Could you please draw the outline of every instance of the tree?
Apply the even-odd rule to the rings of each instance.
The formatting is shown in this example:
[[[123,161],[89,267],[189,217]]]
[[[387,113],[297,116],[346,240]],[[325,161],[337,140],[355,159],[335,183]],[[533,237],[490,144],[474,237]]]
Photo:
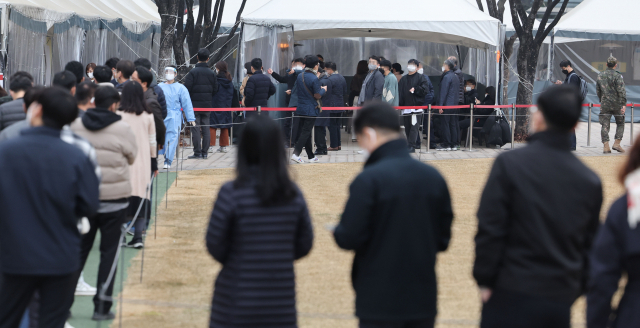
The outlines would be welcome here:
[[[159,67],[162,71],[163,68],[168,66],[173,62],[171,57],[174,45],[176,23],[179,16],[180,18],[179,7],[179,0],[156,0],[156,4],[158,8],[158,12],[161,18],[161,39],[159,53]]]
[[[539,50],[545,39],[557,24],[564,13],[569,0],[546,0],[546,9],[538,27],[534,34],[534,25],[538,12],[545,2],[544,0],[534,0],[528,15],[522,0],[509,0],[512,18],[516,34],[520,43],[517,59],[517,70],[520,78],[516,101],[517,104],[532,104],[533,86],[538,60]],[[516,135],[517,139],[522,140],[527,137],[528,115],[529,112],[527,108],[519,108],[516,112],[517,116],[516,123]],[[549,19],[553,11],[560,3],[561,5],[556,17],[549,24]]]

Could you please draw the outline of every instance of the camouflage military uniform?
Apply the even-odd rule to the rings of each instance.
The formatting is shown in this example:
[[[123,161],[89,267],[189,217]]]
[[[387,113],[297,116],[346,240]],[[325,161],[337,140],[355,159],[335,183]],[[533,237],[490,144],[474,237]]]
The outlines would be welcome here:
[[[601,106],[601,110],[599,118],[602,127],[601,131],[602,143],[609,142],[609,136],[611,117],[613,114],[617,127],[615,137],[616,140],[622,140],[625,126],[625,117],[621,110],[626,104],[626,93],[625,84],[622,75],[612,68],[608,68],[598,76],[597,83],[597,94],[600,100]]]

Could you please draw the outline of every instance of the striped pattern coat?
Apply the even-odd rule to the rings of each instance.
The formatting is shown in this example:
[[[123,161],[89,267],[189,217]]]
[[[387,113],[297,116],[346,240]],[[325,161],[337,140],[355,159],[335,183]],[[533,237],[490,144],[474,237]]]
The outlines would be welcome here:
[[[228,182],[221,188],[212,213],[206,237],[207,247],[210,253],[223,267],[216,280],[212,304],[210,327],[222,328],[231,327],[297,327],[296,314],[294,261],[308,254],[312,246],[313,232],[306,203],[301,193],[292,201],[285,205],[269,207],[261,206],[259,197],[253,186],[235,188],[233,182]]]

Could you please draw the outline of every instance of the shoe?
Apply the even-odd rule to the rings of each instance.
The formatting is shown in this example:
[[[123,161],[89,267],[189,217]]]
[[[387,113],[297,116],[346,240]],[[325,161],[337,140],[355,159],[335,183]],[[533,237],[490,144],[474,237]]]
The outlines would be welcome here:
[[[227,147],[221,147],[216,151],[222,153],[226,153],[228,152]]]
[[[414,147],[409,147],[408,150],[409,153],[415,153],[416,151]]]
[[[357,139],[356,138],[352,138],[352,142],[357,142]]]
[[[194,154],[195,155],[188,156],[188,159],[202,159],[202,156]]]
[[[434,148],[438,151],[445,151],[448,149],[442,146],[439,145]]]
[[[125,247],[131,248],[140,249],[144,247],[142,240],[133,240],[126,244],[125,243]]]
[[[93,296],[97,293],[97,289],[91,286],[87,283],[85,281],[82,274],[81,275],[76,287],[75,294],[77,296]]]
[[[315,157],[311,159],[310,158],[309,163],[317,163],[319,162],[319,158],[317,157]]]
[[[292,154],[291,159],[293,161],[296,163],[300,164],[304,164],[304,162],[300,157],[295,155],[296,154]]]
[[[165,163],[163,167],[163,169],[170,169],[171,167],[171,165],[170,165],[166,163]]]
[[[364,150],[359,150],[358,149],[357,154],[364,154]]]
[[[452,148],[446,148],[443,150],[448,151],[452,151]]]
[[[202,159],[207,159],[208,158],[208,154],[206,153],[202,155]]]
[[[208,153],[214,153],[215,152],[213,148],[214,147],[210,147],[208,151]]]
[[[625,151],[620,144],[621,142],[621,140],[615,140],[614,144],[611,148],[621,153],[625,153]]]
[[[115,319],[115,315],[113,312],[109,312],[105,314],[101,314],[96,312],[95,311],[92,317],[92,320],[97,321],[102,321],[111,320]]]
[[[607,154],[612,152],[611,151],[611,150],[609,146],[609,142],[604,142],[603,144],[604,146],[603,153]]]
[[[321,152],[317,151],[313,154],[317,156],[328,155],[328,152]]]
[[[452,151],[458,151],[459,149],[459,145],[458,147],[453,147],[449,149]]]
[[[64,328],[75,328],[72,326],[67,322],[65,322]]]
[[[330,151],[339,151],[341,150],[341,146],[339,146],[335,148],[330,147],[326,150]]]

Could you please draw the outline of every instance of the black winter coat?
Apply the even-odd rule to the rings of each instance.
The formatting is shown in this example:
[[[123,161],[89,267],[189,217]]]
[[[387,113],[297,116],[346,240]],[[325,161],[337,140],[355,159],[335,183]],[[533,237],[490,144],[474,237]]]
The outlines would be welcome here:
[[[208,67],[207,63],[199,63],[186,75],[184,85],[189,92],[192,104],[194,108],[209,108],[211,105],[211,100],[218,90],[217,80],[215,72]]]
[[[158,100],[158,96],[155,92],[153,88],[149,88],[144,94],[145,101],[148,107],[152,112],[154,119],[156,133],[156,137],[157,145],[160,146],[164,145],[165,142],[166,128],[163,117],[162,108]],[[166,118],[166,111],[164,115]]]
[[[461,70],[457,67],[454,67],[454,72],[459,82],[458,100],[458,104],[463,104],[464,102],[464,92],[465,94],[464,85],[464,76]]]
[[[269,76],[265,74],[260,70],[254,73],[248,80],[244,90],[245,102],[245,107],[255,107],[259,106],[266,107],[269,98],[276,93],[276,89]]]
[[[458,100],[460,96],[460,84],[458,79],[456,75],[453,71],[448,71],[443,75],[440,87],[440,94],[438,100],[438,106],[454,106],[458,105]]]
[[[415,73],[410,75],[408,74],[402,77],[398,85],[399,102],[399,106],[424,106],[425,97],[429,90],[429,84],[426,76],[418,73]],[[413,94],[409,91],[414,88]]]
[[[306,203],[301,193],[292,201],[284,205],[266,208],[262,206],[254,184],[235,188],[234,182],[228,182],[221,188],[212,213],[206,237],[206,243],[209,253],[224,266],[216,279],[211,311],[210,327],[296,327],[296,307],[294,261],[308,254],[311,249],[313,241],[313,231]]]
[[[212,103],[212,108],[231,108],[232,106],[233,95],[235,90],[232,81],[229,81],[226,77],[219,75],[218,78],[218,84],[219,88],[217,93],[213,96]],[[232,118],[232,112],[228,112],[212,111],[210,117],[210,123],[212,128],[221,128],[226,129],[231,128]]]
[[[447,249],[451,235],[451,225],[453,217],[449,192],[444,178],[433,168],[410,157],[405,139],[398,139],[384,144],[372,153],[365,165],[363,172],[359,174],[350,186],[350,195],[340,223],[335,230],[334,237],[340,248],[355,251],[352,273],[352,281],[356,294],[356,314],[360,319],[390,321],[403,320],[418,320],[435,318],[437,310],[436,254]]]
[[[479,221],[476,241],[476,256],[473,273],[478,285],[571,303],[586,290],[588,255],[599,224],[599,217],[602,200],[602,186],[599,177],[571,153],[569,134],[549,131],[533,134],[528,146],[501,154],[495,161],[483,193],[477,215]]]
[[[345,107],[345,97],[347,97],[349,93],[346,82],[346,79],[341,75],[337,73],[335,73],[328,77],[332,85],[331,92],[327,95],[326,104],[323,98],[323,106],[328,107]],[[332,111],[332,113],[338,113],[343,111]]]
[[[626,327],[640,327],[640,312],[638,306],[640,299],[640,227],[631,228],[628,221],[627,195],[624,195],[613,204],[608,214],[606,221],[600,228],[596,237],[590,259],[590,277],[589,290],[587,296],[587,328]],[[617,308],[612,310],[611,303],[612,297],[617,290],[623,273],[627,274],[627,281],[624,294]],[[614,318],[609,326],[611,314]]]
[[[23,97],[15,100],[7,102],[7,103],[0,105],[0,131],[13,124],[26,118],[26,114],[23,106],[24,102]]]
[[[319,78],[319,82],[321,86],[327,86],[327,90],[321,98],[322,106],[325,107],[330,107],[326,104],[331,101],[330,96],[332,92],[332,84],[330,79],[325,73]],[[323,111],[318,114],[317,118],[314,124],[316,126],[323,126],[328,127],[330,124],[330,113],[333,113],[333,111]]]

